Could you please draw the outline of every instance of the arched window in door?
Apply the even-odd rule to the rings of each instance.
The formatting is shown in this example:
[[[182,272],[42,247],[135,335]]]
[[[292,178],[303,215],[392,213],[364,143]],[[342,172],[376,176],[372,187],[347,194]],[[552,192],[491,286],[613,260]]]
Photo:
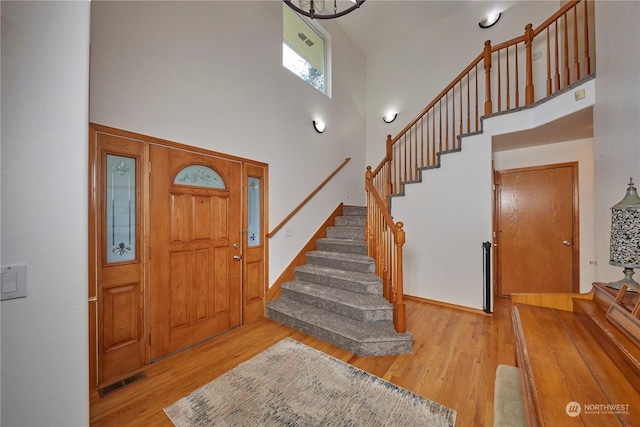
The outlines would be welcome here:
[[[225,183],[221,176],[213,169],[207,166],[201,165],[191,165],[182,169],[176,176],[174,180],[174,184],[195,186],[200,187],[220,189],[226,189]]]

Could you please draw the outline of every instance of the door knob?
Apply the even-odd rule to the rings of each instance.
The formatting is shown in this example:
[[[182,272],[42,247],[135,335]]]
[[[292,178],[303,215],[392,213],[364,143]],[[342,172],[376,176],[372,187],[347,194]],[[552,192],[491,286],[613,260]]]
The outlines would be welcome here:
[[[242,259],[242,255],[240,254],[236,255],[234,255],[233,258],[234,260],[239,261]]]
[[[571,246],[571,241],[567,240],[565,240],[561,243],[563,243],[563,245],[567,246]]]

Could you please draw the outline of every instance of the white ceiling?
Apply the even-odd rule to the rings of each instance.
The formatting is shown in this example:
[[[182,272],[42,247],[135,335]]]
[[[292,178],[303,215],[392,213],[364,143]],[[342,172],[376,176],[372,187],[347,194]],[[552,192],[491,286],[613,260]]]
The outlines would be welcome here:
[[[431,24],[436,22],[461,9],[468,5],[471,1],[459,0],[438,1],[430,0],[366,0],[359,9],[352,12],[335,20],[347,35],[365,56],[392,45]],[[326,8],[332,7],[333,0],[326,0]]]

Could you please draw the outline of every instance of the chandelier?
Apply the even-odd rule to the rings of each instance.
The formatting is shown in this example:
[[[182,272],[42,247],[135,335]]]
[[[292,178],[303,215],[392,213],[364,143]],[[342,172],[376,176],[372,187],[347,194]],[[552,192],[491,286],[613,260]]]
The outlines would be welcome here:
[[[360,7],[361,4],[365,2],[365,0],[352,0],[348,1],[342,0],[341,1],[333,0],[333,10],[325,10],[326,3],[330,3],[330,0],[283,0],[285,4],[298,13],[313,19],[328,19],[337,18],[347,14]]]

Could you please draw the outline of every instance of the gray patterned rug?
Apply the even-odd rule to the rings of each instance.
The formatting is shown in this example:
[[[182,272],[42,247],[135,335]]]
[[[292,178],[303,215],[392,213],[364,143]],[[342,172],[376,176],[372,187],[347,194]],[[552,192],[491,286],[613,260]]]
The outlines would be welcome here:
[[[421,426],[454,426],[456,412],[352,366],[287,337],[278,343],[164,409],[173,424],[179,427],[206,426],[398,426],[404,427]]]

